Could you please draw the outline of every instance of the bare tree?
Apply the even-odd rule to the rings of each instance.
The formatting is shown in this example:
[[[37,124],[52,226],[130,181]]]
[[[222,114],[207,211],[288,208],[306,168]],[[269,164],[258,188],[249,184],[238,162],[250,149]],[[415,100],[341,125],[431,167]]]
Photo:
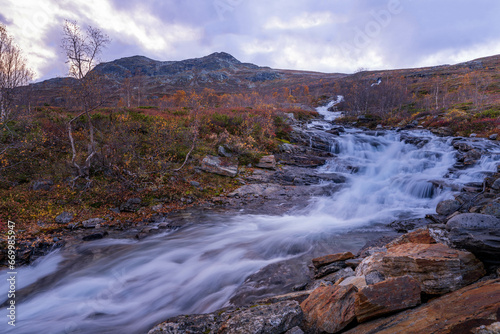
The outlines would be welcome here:
[[[33,73],[28,67],[25,59],[22,55],[21,51],[18,46],[14,43],[12,37],[8,35],[7,31],[4,25],[0,24],[0,123],[4,124],[15,116],[14,96],[15,92],[15,88],[25,85],[33,78]]]
[[[62,40],[61,46],[66,55],[70,76],[78,79],[77,83],[72,89],[72,95],[76,97],[80,112],[72,119],[68,123],[68,134],[72,150],[72,158],[71,162],[77,173],[73,181],[73,185],[76,180],[83,177],[87,180],[87,186],[91,185],[90,175],[90,171],[92,160],[96,153],[95,129],[92,123],[91,112],[103,104],[102,91],[100,83],[102,79],[100,75],[92,71],[99,61],[100,54],[110,41],[109,37],[98,29],[89,26],[84,32],[75,21],[66,21],[63,27],[64,36]],[[80,160],[72,132],[73,123],[82,116],[85,117],[88,134],[88,142],[86,154]]]

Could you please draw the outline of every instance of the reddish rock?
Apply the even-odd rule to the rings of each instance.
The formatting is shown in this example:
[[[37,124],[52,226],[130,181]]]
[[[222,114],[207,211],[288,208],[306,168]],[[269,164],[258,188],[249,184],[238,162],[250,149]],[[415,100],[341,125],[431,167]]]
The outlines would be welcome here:
[[[470,252],[456,250],[442,244],[421,244],[407,243],[389,248],[386,253],[377,253],[367,258],[360,264],[356,270],[356,276],[366,275],[373,271],[377,271],[387,278],[409,275],[419,281],[421,285],[422,291],[428,294],[441,294],[456,290],[476,281],[485,274],[483,264]]]
[[[471,333],[472,330],[482,326],[488,326],[500,320],[500,278],[477,283],[435,299],[414,309],[401,312],[395,315],[364,323],[346,332],[346,334],[388,334],[401,333],[424,334],[452,334]]]
[[[424,244],[435,244],[436,240],[431,236],[428,229],[424,228],[425,229],[419,229],[401,236],[386,245],[387,248],[393,247],[399,245],[407,243]]]
[[[334,262],[347,260],[350,259],[354,258],[354,255],[350,252],[343,252],[345,253],[340,253],[323,256],[312,259],[313,264],[316,268],[320,268],[320,267]]]
[[[416,306],[421,303],[421,291],[419,282],[408,276],[389,279],[360,289],[355,298],[355,313],[359,323],[384,315]]]
[[[352,285],[346,286],[326,286],[320,287],[313,291],[309,297],[300,305],[304,313],[304,325],[308,332],[316,333],[320,332],[335,333],[341,330],[351,323],[355,318],[354,306],[355,296],[357,289]]]

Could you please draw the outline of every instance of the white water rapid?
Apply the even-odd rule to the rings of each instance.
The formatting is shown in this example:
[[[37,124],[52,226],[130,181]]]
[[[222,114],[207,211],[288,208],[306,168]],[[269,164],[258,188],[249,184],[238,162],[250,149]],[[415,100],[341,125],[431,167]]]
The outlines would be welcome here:
[[[86,243],[70,254],[58,251],[39,259],[33,266],[18,268],[17,281],[16,327],[7,326],[5,306],[2,311],[0,333],[145,333],[157,323],[175,315],[209,312],[224,306],[246,277],[266,265],[309,252],[321,240],[337,240],[338,245],[356,250],[360,246],[355,233],[363,233],[369,236],[385,229],[384,225],[396,219],[422,217],[428,213],[434,213],[437,202],[452,197],[452,184],[459,186],[469,182],[481,182],[487,173],[495,170],[500,158],[500,148],[489,141],[479,142],[489,151],[476,166],[464,170],[452,169],[456,161],[450,138],[438,138],[426,131],[365,133],[360,130],[348,130],[337,137],[332,137],[332,150],[337,156],[319,169],[317,173],[342,173],[349,179],[342,189],[330,197],[315,197],[307,207],[284,216],[252,215],[215,215],[199,216],[197,222],[184,228],[138,241],[127,239],[105,239]],[[425,138],[420,147],[400,141],[403,136]],[[6,298],[8,287],[4,270],[0,286],[1,295]],[[332,127],[328,121],[311,128],[327,128]]]

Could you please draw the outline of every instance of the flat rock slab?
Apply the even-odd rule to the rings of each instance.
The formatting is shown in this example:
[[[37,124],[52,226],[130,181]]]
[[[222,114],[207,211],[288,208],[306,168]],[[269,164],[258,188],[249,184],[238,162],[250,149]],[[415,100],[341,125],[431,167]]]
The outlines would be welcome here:
[[[340,253],[327,255],[319,257],[312,259],[313,265],[317,268],[327,265],[334,262],[347,260],[350,259],[354,258],[354,255],[350,252],[343,252],[345,253]]]
[[[483,265],[472,253],[453,249],[443,244],[423,244],[407,243],[388,248],[386,252],[377,253],[364,259],[362,263],[356,268],[356,276],[366,275],[375,270],[387,278],[409,275],[419,281],[421,285],[422,291],[428,294],[441,294],[456,290],[474,282],[481,278],[485,273]]]
[[[471,330],[483,325],[488,326],[500,320],[500,279],[495,279],[474,284],[433,300],[428,303],[411,310],[404,311],[395,315],[362,324],[346,332],[350,334],[390,334],[399,333],[428,334],[471,333]]]

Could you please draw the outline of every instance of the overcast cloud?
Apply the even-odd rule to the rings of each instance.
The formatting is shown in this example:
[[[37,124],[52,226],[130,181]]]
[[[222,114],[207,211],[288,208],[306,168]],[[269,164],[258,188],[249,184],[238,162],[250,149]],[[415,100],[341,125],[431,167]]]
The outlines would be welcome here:
[[[36,71],[38,80],[67,75],[67,69],[60,47],[62,28],[65,19],[75,20],[83,26],[89,25],[99,28],[111,37],[112,42],[102,55],[103,62],[134,55],[142,55],[159,60],[178,60],[204,56],[214,52],[225,51],[242,61],[275,68],[351,73],[360,68],[379,69],[414,67],[460,62],[500,53],[500,2],[496,0],[461,1],[457,0],[224,0],[0,0],[0,19],[23,50],[31,67]]]

